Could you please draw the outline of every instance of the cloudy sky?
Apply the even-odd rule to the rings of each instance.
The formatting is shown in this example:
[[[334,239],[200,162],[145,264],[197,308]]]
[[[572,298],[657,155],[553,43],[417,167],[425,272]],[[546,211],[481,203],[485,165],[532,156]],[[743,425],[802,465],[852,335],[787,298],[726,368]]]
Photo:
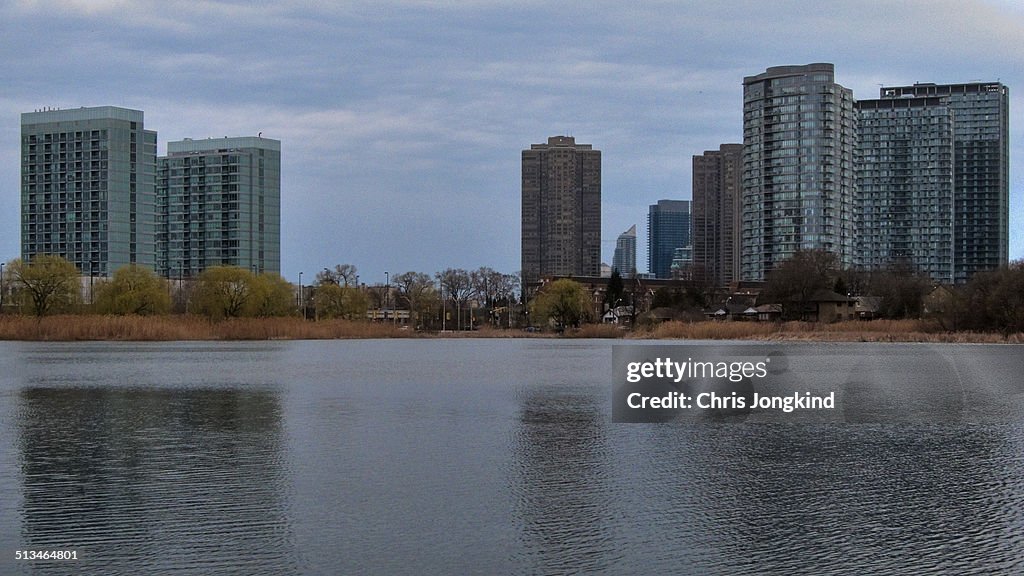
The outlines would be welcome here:
[[[616,235],[638,223],[639,268],[646,267],[646,207],[661,198],[690,199],[692,155],[741,139],[741,79],[775,65],[834,62],[838,81],[860,98],[877,98],[879,85],[1001,80],[1011,91],[1011,258],[1024,258],[1022,148],[1016,120],[1024,91],[1024,9],[1017,0],[799,1],[767,2],[758,0],[646,2],[434,0],[250,1],[6,0],[0,6],[0,254],[4,261],[19,255],[19,114],[40,108],[114,105],[144,110],[146,128],[158,131],[161,155],[169,140],[258,134],[282,140],[282,272],[289,280],[341,262],[357,265],[363,282],[383,281],[384,273],[489,266],[508,273],[519,269],[520,151],[553,135],[568,134],[603,151],[603,258],[610,263]]]

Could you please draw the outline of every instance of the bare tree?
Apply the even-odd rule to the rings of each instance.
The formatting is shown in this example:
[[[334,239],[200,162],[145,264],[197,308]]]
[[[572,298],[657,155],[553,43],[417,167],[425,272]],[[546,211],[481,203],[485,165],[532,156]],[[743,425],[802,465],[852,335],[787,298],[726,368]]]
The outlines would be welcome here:
[[[503,275],[500,273],[488,267],[482,267],[470,273],[470,278],[474,293],[479,297],[483,299],[486,307],[491,308],[502,295]]]
[[[873,296],[879,297],[878,315],[885,318],[919,318],[923,312],[925,295],[931,290],[931,279],[926,275],[918,271],[910,262],[903,261],[893,263],[885,269],[871,272],[869,279],[869,293]]]
[[[497,286],[496,293],[499,300],[504,300],[507,304],[511,304],[515,299],[515,291],[518,285],[518,276],[515,274],[499,274],[497,282]]]
[[[386,296],[387,288],[383,285],[374,285],[372,286],[367,286],[365,290],[369,298],[372,308],[383,308],[386,301]]]
[[[413,326],[417,325],[413,317],[419,315],[422,311],[423,305],[432,299],[431,297],[435,291],[434,283],[428,274],[410,271],[395,276],[394,283],[398,291],[398,298],[405,301],[408,306]]]
[[[779,264],[768,274],[765,287],[758,302],[777,304],[781,307],[783,320],[800,320],[817,291],[833,289],[838,275],[838,264],[835,254],[821,250],[802,250],[796,252],[791,258]]]
[[[473,294],[473,288],[469,273],[463,269],[452,269],[450,268],[436,274],[436,277],[442,287],[445,297],[451,300],[457,308],[457,323],[458,329],[462,330],[462,307],[465,303]]]
[[[357,284],[358,273],[355,266],[351,264],[337,264],[333,270],[325,269],[317,273],[316,277],[317,283],[321,285],[328,284],[334,284],[346,287]]]

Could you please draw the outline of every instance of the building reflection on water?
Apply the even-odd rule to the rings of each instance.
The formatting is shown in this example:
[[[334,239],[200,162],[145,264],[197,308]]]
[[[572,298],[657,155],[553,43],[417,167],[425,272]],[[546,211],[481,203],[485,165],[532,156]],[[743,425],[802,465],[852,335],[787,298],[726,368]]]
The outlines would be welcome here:
[[[515,499],[515,517],[522,531],[523,565],[536,567],[536,573],[592,573],[609,569],[621,555],[611,541],[616,522],[608,516],[615,510],[614,495],[607,484],[609,448],[605,429],[608,419],[600,398],[556,388],[531,388],[521,398],[518,426],[512,446],[513,453],[512,488]]]
[[[391,341],[224,344],[0,345],[0,429],[0,540],[16,543],[10,549],[76,549],[82,559],[70,569],[82,574],[499,573],[729,574],[1024,573],[1024,404],[1019,347],[811,346],[769,349],[774,373],[754,391],[769,392],[774,384],[821,387],[821,373],[833,376],[847,406],[824,423],[783,417],[770,421],[759,411],[686,423],[612,424],[607,342],[411,340]],[[17,562],[0,558],[0,574],[66,574],[69,564]],[[848,372],[849,359],[863,357],[879,363],[872,372]],[[926,410],[907,413],[897,396]],[[882,408],[851,411],[858,399]],[[827,353],[840,359],[820,368]],[[380,358],[401,359],[383,369]]]

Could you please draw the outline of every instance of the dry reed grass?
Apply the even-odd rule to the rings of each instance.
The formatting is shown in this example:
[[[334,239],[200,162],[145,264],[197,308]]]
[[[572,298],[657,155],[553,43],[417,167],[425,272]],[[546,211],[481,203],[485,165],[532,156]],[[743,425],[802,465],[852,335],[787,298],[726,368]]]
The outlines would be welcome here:
[[[240,318],[217,322],[196,316],[117,316],[69,315],[38,318],[18,315],[0,315],[0,340],[53,341],[109,340],[122,341],[225,340],[311,339],[367,338],[409,337],[415,334],[395,326],[342,320],[311,322],[296,318]]]
[[[628,336],[629,332],[622,329],[617,325],[611,324],[586,324],[577,330],[570,332],[566,332],[565,336],[576,338],[622,338]]]
[[[733,340],[738,339],[748,339],[768,336],[777,330],[774,324],[766,323],[744,322],[723,322],[713,321],[691,322],[674,321],[663,323],[655,326],[647,336],[657,339]]]
[[[153,317],[74,315],[55,316],[40,318],[18,315],[0,315],[0,340],[59,341],[111,340],[116,341],[323,339],[358,339],[428,337],[487,338],[554,337],[554,332],[536,333],[487,327],[469,332],[421,333],[386,324],[341,320],[306,321],[298,318],[241,318],[215,322],[199,316],[157,316]],[[752,322],[669,322],[658,325],[647,331],[626,332],[613,325],[587,325],[564,336],[572,338],[636,338],[710,340],[765,340],[982,343],[1024,343],[1024,334],[1004,335],[993,333],[947,332],[934,323],[917,320],[875,320],[821,324],[801,322],[772,323]]]
[[[764,322],[732,322],[710,321],[689,323],[683,322],[668,322],[654,327],[647,337],[658,339],[743,340],[763,340],[891,342],[1004,343],[1024,343],[1024,334],[1004,335],[993,333],[953,332],[943,331],[937,323],[921,320],[881,320],[863,321],[855,320],[828,324],[805,322],[768,323]]]

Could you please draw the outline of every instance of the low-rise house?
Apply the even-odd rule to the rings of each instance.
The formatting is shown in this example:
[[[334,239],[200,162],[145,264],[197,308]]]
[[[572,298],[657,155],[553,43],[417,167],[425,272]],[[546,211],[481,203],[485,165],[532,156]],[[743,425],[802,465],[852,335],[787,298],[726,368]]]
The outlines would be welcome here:
[[[756,307],[755,309],[758,321],[777,321],[781,319],[782,311],[781,306],[774,304],[763,304]]]
[[[704,310],[704,316],[709,319],[718,320],[757,320],[757,311],[753,306],[753,302],[729,298],[727,301]]]
[[[855,310],[857,318],[864,320],[869,320],[877,318],[881,303],[881,297],[873,296],[859,296],[854,297],[855,303]]]
[[[602,322],[606,324],[628,324],[631,322],[633,315],[633,308],[630,306],[619,306],[609,310],[602,316]]]
[[[848,296],[841,295],[831,290],[819,290],[813,294],[803,311],[802,318],[807,321],[822,322],[833,322],[856,319],[855,299]]]
[[[948,285],[941,284],[934,287],[923,299],[923,314],[926,316],[932,316],[941,315],[951,310],[954,304],[956,295],[954,288]]]

